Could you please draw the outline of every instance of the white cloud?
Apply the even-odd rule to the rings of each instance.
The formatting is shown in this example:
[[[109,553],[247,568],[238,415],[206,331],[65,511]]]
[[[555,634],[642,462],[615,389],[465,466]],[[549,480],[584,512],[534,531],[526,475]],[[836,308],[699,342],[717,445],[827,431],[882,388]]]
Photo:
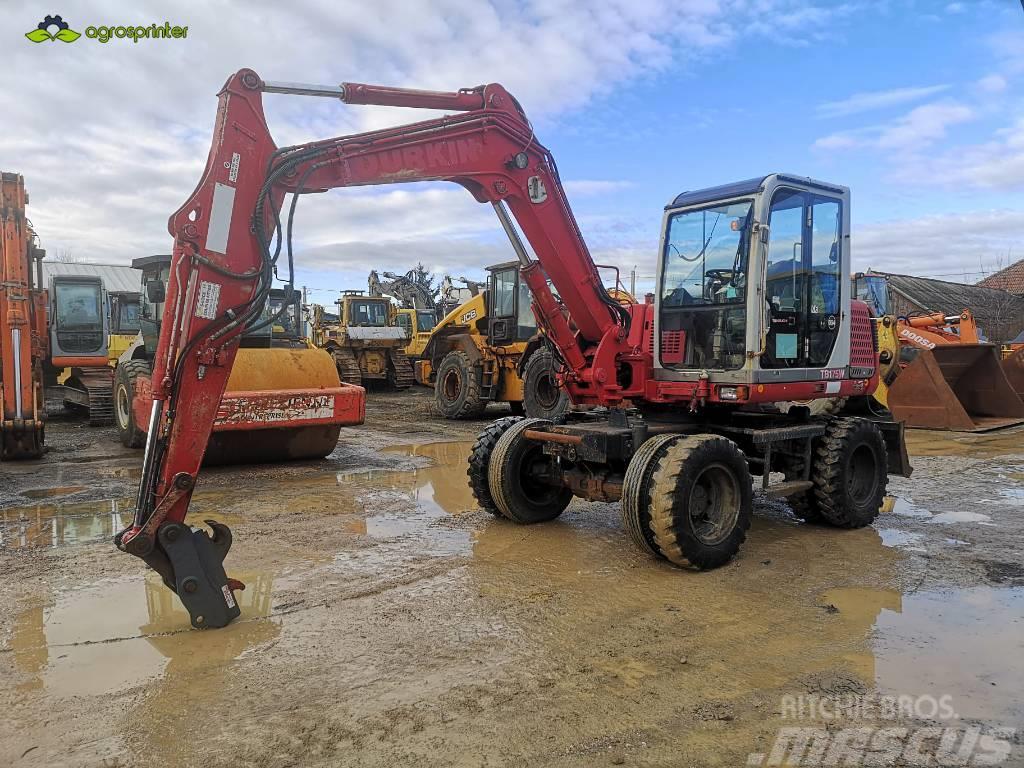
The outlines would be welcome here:
[[[905,104],[927,98],[950,88],[948,84],[919,87],[910,87],[858,93],[841,100],[819,104],[816,110],[820,117],[842,117]]]
[[[978,89],[984,93],[993,94],[1004,92],[1007,87],[1007,80],[1002,75],[996,74],[991,74],[978,80],[976,84]]]
[[[1024,226],[1024,211],[1006,209],[973,211],[931,215],[910,219],[882,221],[855,227],[852,233],[853,266],[855,270],[865,270],[870,267],[891,272],[939,276],[952,281],[973,282],[984,274],[991,274],[1006,264],[1021,255]]]
[[[33,200],[29,211],[50,251],[67,250],[80,260],[126,263],[138,255],[169,250],[166,219],[187,198],[202,172],[209,146],[217,91],[229,74],[245,64],[270,80],[328,83],[349,80],[448,90],[493,81],[502,82],[519,98],[539,128],[634,79],[693,64],[754,33],[746,22],[752,9],[778,12],[778,25],[802,23],[808,34],[835,14],[831,3],[821,3],[822,13],[808,13],[800,0],[607,0],[599,4],[546,0],[509,3],[496,0],[377,0],[371,4],[325,0],[294,0],[289,3],[218,1],[180,5],[173,12],[154,0],[108,0],[100,11],[85,6],[66,16],[74,28],[120,20],[137,24],[163,19],[190,27],[186,40],[160,40],[29,44],[19,36],[37,23],[37,9],[4,10],[4,28],[18,41],[3,48],[8,77],[0,94],[0,168],[24,173]],[[416,190],[388,196],[361,192],[343,200],[329,196],[300,204],[300,242],[316,255],[335,245],[403,242],[389,266],[402,267],[411,249],[433,250],[441,258],[444,240],[488,236],[495,231],[489,208],[475,204],[463,190]],[[329,100],[269,95],[263,100],[275,139],[283,145],[423,118],[424,112],[347,106]],[[574,185],[582,197],[614,191],[621,182],[584,179]]]
[[[945,137],[949,127],[975,118],[975,109],[961,103],[949,101],[923,105],[915,108],[897,118],[890,123],[837,132],[818,139],[813,143],[813,148],[819,150],[846,150],[858,148],[868,148],[893,151],[898,150],[918,151]]]

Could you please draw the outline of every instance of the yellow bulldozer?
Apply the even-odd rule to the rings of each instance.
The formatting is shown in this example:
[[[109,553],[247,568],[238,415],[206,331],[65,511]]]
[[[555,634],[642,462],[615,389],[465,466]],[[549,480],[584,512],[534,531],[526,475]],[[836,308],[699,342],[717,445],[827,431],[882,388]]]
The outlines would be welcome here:
[[[427,340],[421,356],[414,364],[417,383],[434,386],[437,406],[442,415],[452,420],[480,416],[489,403],[509,403],[513,413],[548,419],[560,417],[569,408],[569,401],[557,378],[560,362],[539,332],[532,309],[529,289],[520,277],[517,261],[487,267],[486,288],[453,310],[439,322]],[[609,293],[617,300],[627,304],[635,301],[616,281],[616,288]]]
[[[407,341],[405,331],[397,324],[395,307],[387,297],[367,296],[363,291],[347,290],[337,302],[338,312],[335,316],[328,315],[322,306],[314,304],[310,307],[311,332],[314,343],[332,354],[342,382],[364,386],[371,382],[379,382],[399,391],[412,385],[414,378],[412,365],[404,352]]]

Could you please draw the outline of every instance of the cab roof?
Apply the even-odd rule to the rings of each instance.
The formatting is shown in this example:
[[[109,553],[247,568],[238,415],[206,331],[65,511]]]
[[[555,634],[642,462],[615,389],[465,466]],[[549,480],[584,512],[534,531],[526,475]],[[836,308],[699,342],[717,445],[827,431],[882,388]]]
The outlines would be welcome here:
[[[776,173],[757,177],[727,184],[696,190],[683,192],[666,205],[666,209],[694,206],[719,200],[730,199],[754,194],[762,189],[767,179],[773,176],[777,177],[780,181],[787,181],[818,188],[833,193],[843,193],[847,191],[844,187],[793,174]]]

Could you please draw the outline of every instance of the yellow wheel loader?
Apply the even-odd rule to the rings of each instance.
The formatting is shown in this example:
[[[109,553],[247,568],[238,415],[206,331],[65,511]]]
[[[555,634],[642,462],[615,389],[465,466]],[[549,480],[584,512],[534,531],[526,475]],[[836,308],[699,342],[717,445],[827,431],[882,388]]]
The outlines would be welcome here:
[[[427,341],[415,368],[417,383],[434,386],[436,402],[441,413],[449,419],[473,418],[482,414],[489,403],[509,402],[514,413],[552,419],[562,415],[569,406],[568,398],[557,382],[558,363],[538,331],[528,288],[520,279],[519,262],[511,262],[488,267],[487,288],[456,308],[439,322]]]
[[[331,318],[320,305],[312,305],[311,314],[312,337],[315,344],[332,354],[341,380],[346,383],[364,385],[374,381],[386,384],[393,389],[400,390],[408,388],[414,382],[413,367],[404,351],[407,343],[405,332],[396,322],[396,311],[390,300],[384,297],[368,296],[361,291],[344,291],[342,298],[337,301],[338,314]]]

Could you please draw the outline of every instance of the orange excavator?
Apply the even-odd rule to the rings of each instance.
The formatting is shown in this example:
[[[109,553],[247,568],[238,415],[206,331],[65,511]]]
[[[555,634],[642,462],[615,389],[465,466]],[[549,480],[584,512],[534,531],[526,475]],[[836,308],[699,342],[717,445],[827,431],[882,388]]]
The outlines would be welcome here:
[[[1024,422],[1024,403],[1013,382],[1013,361],[1001,361],[998,346],[983,341],[973,313],[967,308],[958,314],[930,313],[893,317],[889,312],[889,293],[885,275],[871,272],[854,275],[855,294],[865,298],[885,325],[875,333],[881,340],[894,335],[899,349],[885,352],[895,358],[874,397],[888,408],[894,418],[912,427],[956,431],[986,431]]]
[[[134,520],[114,538],[117,546],[147,562],[181,598],[195,627],[222,627],[240,614],[234,591],[243,587],[223,571],[232,536],[226,527],[213,522],[213,536],[185,524],[191,495],[243,331],[264,307],[276,267],[292,276],[291,228],[301,196],[337,187],[419,181],[453,181],[493,208],[517,258],[537,321],[560,364],[558,378],[574,403],[599,407],[568,413],[558,419],[506,417],[483,429],[468,458],[469,485],[482,509],[521,524],[558,518],[573,497],[620,504],[625,531],[644,552],[682,567],[708,570],[735,557],[752,521],[752,474],[772,496],[787,498],[798,516],[843,528],[868,526],[879,512],[889,473],[910,474],[901,423],[869,418],[810,416],[807,408],[779,408],[785,402],[870,394],[878,384],[878,359],[868,307],[850,296],[850,196],[846,187],[788,174],[773,174],[678,195],[665,208],[657,294],[651,303],[624,305],[610,296],[576,224],[552,155],[539,141],[519,102],[498,83],[443,93],[348,83],[326,86],[268,82],[244,68],[222,87],[207,167],[195,191],[168,221],[174,244],[165,310],[153,367],[148,437]],[[450,113],[408,125],[277,148],[264,121],[264,93],[301,95],[362,104],[442,110]],[[770,484],[771,474],[784,473],[785,482]]]
[[[0,449],[0,460],[39,458],[44,450],[44,412],[42,363],[47,355],[46,291],[42,285],[41,262],[46,252],[37,246],[36,235],[26,215],[28,199],[23,177],[14,173],[2,172],[0,176],[0,323]]]

